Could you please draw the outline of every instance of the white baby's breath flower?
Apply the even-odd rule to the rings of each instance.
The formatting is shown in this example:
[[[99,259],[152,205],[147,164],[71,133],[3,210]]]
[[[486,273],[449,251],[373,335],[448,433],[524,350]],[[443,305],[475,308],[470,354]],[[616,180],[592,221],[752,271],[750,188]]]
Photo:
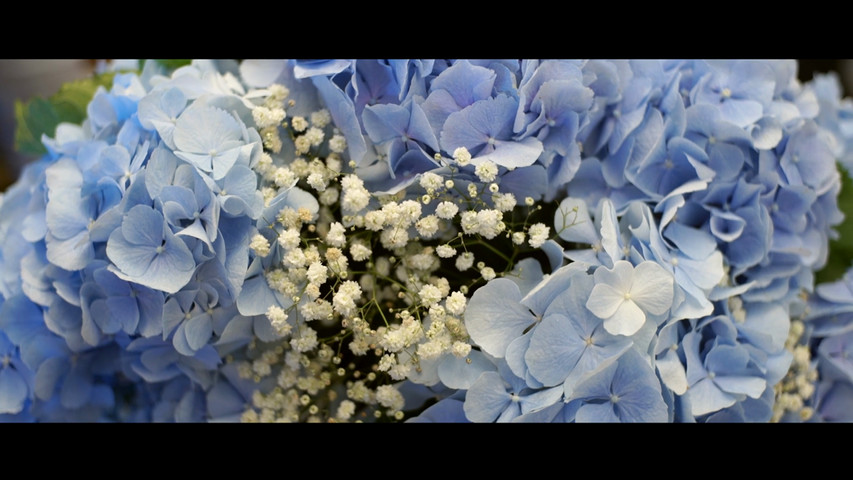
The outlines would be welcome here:
[[[542,223],[537,223],[530,226],[529,231],[529,242],[530,246],[534,248],[538,248],[546,242],[550,233],[550,228],[546,225]]]
[[[444,244],[436,247],[436,253],[439,257],[444,258],[452,258],[456,253],[456,249],[448,245]]]
[[[249,247],[257,256],[264,257],[268,255],[270,251],[270,245],[268,240],[262,234],[258,233],[252,237]]]
[[[319,202],[323,205],[330,206],[334,204],[339,198],[339,190],[336,188],[329,188],[327,187],[318,197]]]
[[[280,188],[288,188],[297,182],[298,178],[290,168],[286,167],[278,167],[275,171],[273,175],[273,182]]]
[[[318,344],[317,333],[312,327],[304,326],[299,329],[298,336],[291,337],[290,344],[295,351],[303,353],[313,350]]]
[[[330,112],[326,109],[322,109],[311,113],[310,118],[311,124],[319,128],[322,128],[328,125],[331,121],[331,117]]]
[[[435,215],[442,219],[446,219],[450,220],[457,214],[459,209],[457,205],[451,202],[447,201],[443,201],[436,206]]]
[[[316,172],[309,174],[306,180],[311,187],[318,192],[323,192],[327,187],[326,180],[323,174]]]
[[[322,265],[322,263],[315,261],[308,266],[307,273],[307,278],[310,283],[316,285],[321,285],[326,282],[328,275],[328,270],[326,266]]]
[[[504,193],[500,194],[496,194],[492,196],[492,199],[496,209],[502,212],[507,212],[512,210],[516,206],[517,202],[515,196],[511,193]]]
[[[402,409],[405,403],[404,397],[402,395],[393,385],[382,385],[376,388],[376,400],[381,405],[396,411]]]
[[[287,321],[288,316],[287,312],[280,307],[273,305],[267,310],[266,315],[272,326],[280,336],[285,336],[290,333],[292,327]]]
[[[490,182],[494,181],[497,177],[498,172],[498,168],[496,164],[490,160],[486,160],[479,164],[475,168],[475,175],[483,182]]]
[[[458,358],[464,358],[470,353],[471,349],[471,345],[467,343],[459,341],[457,341],[452,344],[451,350],[454,356]]]
[[[459,147],[454,150],[453,155],[454,160],[461,166],[466,166],[470,161],[472,157],[470,153],[466,147]]]
[[[290,124],[294,131],[299,132],[303,132],[308,128],[309,124],[305,118],[301,116],[296,116],[291,118]]]
[[[305,138],[309,141],[311,146],[318,146],[323,142],[325,134],[320,128],[314,127],[309,127],[303,136]]]
[[[370,258],[372,254],[372,250],[368,246],[363,243],[359,242],[354,242],[350,247],[349,251],[351,256],[354,261],[364,261]]]
[[[482,276],[486,281],[490,281],[496,277],[496,273],[492,267],[485,267],[480,270],[481,277]]]
[[[440,289],[434,285],[429,284],[425,285],[419,290],[418,295],[420,298],[423,306],[428,307],[441,301],[442,297]]]
[[[473,253],[469,252],[464,252],[457,257],[455,264],[456,268],[460,271],[465,271],[469,269],[473,266],[474,261],[474,257]]]
[[[301,135],[294,140],[294,144],[296,148],[297,153],[304,154],[310,151],[311,143],[311,139],[305,135]]]
[[[284,108],[269,108],[262,106],[258,106],[252,109],[252,115],[257,127],[261,129],[272,126],[276,126],[282,122],[286,115]]]
[[[422,218],[416,222],[416,228],[419,233],[423,238],[428,239],[435,235],[437,233],[439,226],[439,222],[438,218],[434,215],[429,215]]]
[[[280,233],[277,239],[278,242],[281,247],[288,251],[294,249],[299,246],[301,239],[301,235],[298,229],[292,228],[288,228]]]
[[[347,145],[344,135],[336,134],[329,140],[328,144],[331,151],[337,153],[342,153],[347,149]]]
[[[336,311],[345,317],[350,317],[355,313],[356,307],[356,301],[361,297],[362,291],[358,283],[348,280],[343,282],[333,297],[333,306],[335,311]]]
[[[453,315],[459,316],[463,314],[465,310],[467,301],[465,295],[458,291],[455,291],[446,298],[445,304],[446,310]]]
[[[328,233],[326,235],[326,243],[336,247],[343,247],[346,243],[346,230],[344,226],[339,222],[335,221],[330,225]]]
[[[419,181],[420,186],[428,192],[438,190],[442,185],[442,178],[438,175],[431,172],[427,172],[423,173]]]

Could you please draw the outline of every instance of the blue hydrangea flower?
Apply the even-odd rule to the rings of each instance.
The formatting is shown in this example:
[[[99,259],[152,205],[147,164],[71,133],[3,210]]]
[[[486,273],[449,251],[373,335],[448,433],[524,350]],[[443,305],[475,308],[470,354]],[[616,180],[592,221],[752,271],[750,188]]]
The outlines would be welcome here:
[[[130,209],[123,219],[120,227],[111,234],[106,247],[107,256],[116,266],[116,275],[123,279],[169,293],[175,293],[188,283],[196,268],[192,253],[183,241],[172,232],[161,213],[154,209],[143,205],[137,205]]]

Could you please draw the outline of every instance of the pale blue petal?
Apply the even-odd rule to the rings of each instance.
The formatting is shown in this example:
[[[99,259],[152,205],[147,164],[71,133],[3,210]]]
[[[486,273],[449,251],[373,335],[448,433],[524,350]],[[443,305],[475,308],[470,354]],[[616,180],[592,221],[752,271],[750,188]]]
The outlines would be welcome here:
[[[186,337],[187,344],[195,351],[200,349],[207,344],[213,334],[212,323],[210,317],[206,315],[198,315],[186,321],[185,326],[184,333]]]
[[[685,368],[675,351],[667,349],[665,353],[657,358],[655,364],[662,381],[666,387],[673,391],[677,395],[684,395],[688,387]]]
[[[512,401],[501,376],[496,372],[484,372],[467,392],[463,409],[467,418],[472,422],[493,422],[501,416],[511,405]]]
[[[69,367],[67,357],[52,357],[44,360],[39,366],[34,378],[33,391],[38,398],[44,400],[48,400],[53,396],[56,386],[59,381],[67,372]]]
[[[528,137],[518,141],[511,140],[501,141],[496,141],[494,150],[483,155],[478,155],[470,161],[474,166],[488,160],[499,166],[512,169],[530,166],[539,158],[543,151],[543,144],[537,139],[532,137]]]
[[[60,389],[60,401],[63,406],[67,408],[78,408],[84,406],[90,399],[93,389],[91,374],[79,364],[71,367],[65,378]]]
[[[631,298],[636,304],[646,312],[657,315],[665,313],[672,306],[674,281],[672,275],[655,262],[651,261],[644,261],[635,267],[634,272],[635,281],[630,290]]]
[[[579,423],[619,423],[620,421],[619,417],[615,413],[613,404],[609,402],[603,403],[590,403],[584,404],[580,407],[575,415],[575,421]]]
[[[690,402],[691,412],[694,416],[699,416],[714,412],[734,405],[737,398],[720,390],[712,380],[705,378],[690,386],[687,393]]]
[[[46,256],[48,261],[66,270],[71,271],[81,270],[87,266],[95,257],[95,250],[88,230],[84,229],[79,231],[76,235],[63,239],[57,239],[49,231],[46,237]]]
[[[209,155],[212,150],[218,151],[227,145],[231,145],[235,142],[242,143],[242,128],[236,119],[230,114],[222,109],[206,106],[191,107],[184,111],[177,120],[174,132],[174,142],[178,150],[188,153]]]
[[[470,300],[465,312],[465,323],[472,340],[486,352],[496,357],[503,357],[509,343],[522,334],[524,330],[534,324],[535,318],[525,306],[521,304],[521,294],[517,285],[508,279],[498,278],[475,291]]]
[[[605,329],[612,335],[620,335],[631,336],[642,328],[646,320],[646,316],[642,309],[632,300],[626,300],[620,304],[613,315],[605,319],[603,324]]]
[[[562,382],[575,367],[584,351],[586,344],[583,338],[578,334],[569,318],[560,314],[552,314],[543,319],[531,335],[530,346],[526,353],[524,358],[531,374],[546,386],[553,386]]]
[[[0,414],[12,414],[19,413],[23,408],[25,402],[29,395],[29,389],[27,383],[18,371],[12,368],[6,367],[0,367]]]
[[[586,307],[594,314],[600,318],[605,319],[612,317],[626,301],[625,298],[625,293],[618,290],[606,283],[597,283],[593,288],[586,303]]]
[[[443,385],[449,388],[465,390],[470,388],[479,377],[483,373],[487,371],[497,371],[495,365],[482,353],[476,350],[472,350],[468,356],[464,358],[458,358],[453,355],[446,355],[438,365],[438,375]]]
[[[589,213],[588,208],[585,201],[579,198],[568,197],[562,200],[555,214],[554,221],[554,228],[559,237],[569,242],[575,242],[593,245],[599,242],[599,235]]]
[[[735,394],[744,394],[753,398],[759,398],[767,387],[766,381],[762,378],[751,376],[726,376],[718,375],[713,380],[723,391]]]

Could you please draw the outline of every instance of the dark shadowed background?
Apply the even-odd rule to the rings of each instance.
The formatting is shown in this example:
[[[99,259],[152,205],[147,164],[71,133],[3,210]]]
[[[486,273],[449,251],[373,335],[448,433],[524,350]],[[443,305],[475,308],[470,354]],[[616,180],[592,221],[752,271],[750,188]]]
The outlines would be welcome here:
[[[96,64],[96,60],[73,59],[46,60],[0,59],[0,191],[4,191],[17,177],[24,164],[33,157],[14,152],[14,135],[15,127],[14,104],[16,99],[26,100],[35,95],[47,97],[56,92],[63,83],[88,76],[93,70]],[[803,81],[810,80],[814,74],[834,71],[840,74],[846,93],[853,92],[853,60],[843,59],[806,59],[800,61],[799,77]]]

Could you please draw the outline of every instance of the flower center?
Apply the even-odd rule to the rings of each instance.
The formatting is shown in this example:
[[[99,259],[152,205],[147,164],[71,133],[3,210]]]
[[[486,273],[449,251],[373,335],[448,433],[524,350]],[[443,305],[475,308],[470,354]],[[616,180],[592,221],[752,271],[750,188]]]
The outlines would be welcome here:
[[[732,94],[731,90],[728,88],[724,88],[721,92],[721,96],[725,98],[730,98]]]

